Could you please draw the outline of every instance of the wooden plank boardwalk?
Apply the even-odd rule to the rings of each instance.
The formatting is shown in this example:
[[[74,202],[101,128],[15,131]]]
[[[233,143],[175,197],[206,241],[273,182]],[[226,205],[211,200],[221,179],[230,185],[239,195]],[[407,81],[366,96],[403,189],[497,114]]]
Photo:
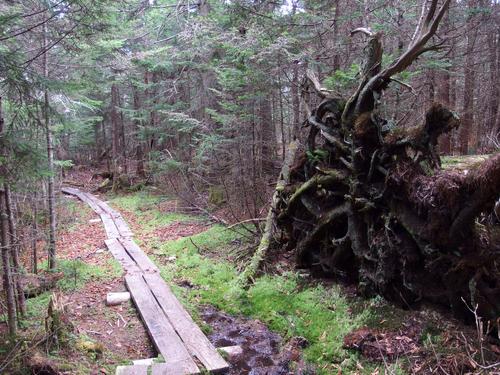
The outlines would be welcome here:
[[[217,351],[178,300],[160,275],[159,270],[156,266],[132,239],[133,234],[121,214],[90,193],[83,192],[76,188],[64,187],[61,192],[77,197],[91,207],[101,218],[108,238],[105,242],[108,249],[125,271],[125,282],[134,303],[158,352],[163,356],[166,362],[150,365],[118,366],[116,374],[127,375],[134,375],[147,374],[150,369],[152,374],[165,375],[175,375],[208,373],[220,373],[229,368],[228,364]]]

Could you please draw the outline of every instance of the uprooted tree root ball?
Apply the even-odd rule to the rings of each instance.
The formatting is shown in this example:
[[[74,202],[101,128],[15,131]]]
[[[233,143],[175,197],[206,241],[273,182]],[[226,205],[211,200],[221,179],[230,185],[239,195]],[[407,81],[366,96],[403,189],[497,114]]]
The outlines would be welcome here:
[[[442,170],[439,156],[436,149],[438,137],[459,126],[459,118],[451,111],[437,103],[428,110],[424,122],[411,127],[394,129],[377,112],[378,100],[391,81],[392,76],[404,70],[422,53],[436,47],[424,47],[436,29],[448,2],[440,9],[431,9],[419,37],[400,58],[381,70],[382,47],[379,35],[364,29],[356,30],[369,36],[368,61],[361,84],[355,94],[347,101],[330,96],[311,71],[305,85],[312,87],[323,100],[309,116],[305,124],[310,127],[306,150],[295,158],[288,184],[280,191],[276,211],[278,234],[274,236],[280,244],[295,250],[299,267],[311,267],[327,274],[357,279],[360,289],[368,294],[381,294],[406,306],[425,300],[449,306],[461,317],[473,316],[468,309],[479,304],[478,315],[493,320],[500,316],[500,245],[492,239],[493,227],[481,218],[492,211],[500,190],[500,153],[467,174]]]

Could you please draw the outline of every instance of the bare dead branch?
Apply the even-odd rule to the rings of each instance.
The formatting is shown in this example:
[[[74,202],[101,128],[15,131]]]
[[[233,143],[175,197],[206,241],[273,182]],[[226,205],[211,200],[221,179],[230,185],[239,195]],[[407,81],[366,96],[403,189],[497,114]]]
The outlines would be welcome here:
[[[362,33],[370,37],[372,37],[376,34],[369,28],[359,27],[361,28],[357,28],[351,31],[351,36],[352,36],[358,33]]]
[[[311,83],[313,87],[313,88],[320,97],[324,99],[324,98],[331,97],[332,93],[332,91],[325,88],[321,86],[321,84],[318,78],[315,73],[311,70],[307,69],[306,73],[306,77]]]

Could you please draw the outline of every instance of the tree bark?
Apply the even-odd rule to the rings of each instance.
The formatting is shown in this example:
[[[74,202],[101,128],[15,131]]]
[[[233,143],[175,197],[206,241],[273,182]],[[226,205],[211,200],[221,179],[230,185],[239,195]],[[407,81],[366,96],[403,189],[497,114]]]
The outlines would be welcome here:
[[[111,154],[112,162],[112,168],[113,190],[116,190],[117,186],[116,186],[120,174],[119,167],[118,158],[119,136],[119,115],[117,110],[118,102],[118,95],[119,95],[117,86],[114,82],[111,87],[111,108],[110,113],[112,129],[112,138],[111,136],[112,144],[112,156]]]
[[[137,166],[136,171],[137,175],[142,178],[145,176],[144,165],[144,149],[143,142],[141,134],[141,121],[137,118],[138,114],[141,109],[141,105],[140,100],[138,88],[134,85],[132,88],[133,92],[133,102],[135,114],[134,124],[136,135],[136,143],[137,141],[136,152]]]
[[[278,179],[266,220],[264,230],[259,245],[254,254],[249,264],[241,275],[240,278],[240,282],[246,285],[247,283],[251,281],[259,270],[263,261],[266,257],[270,247],[272,246],[274,236],[276,229],[277,207],[280,201],[282,192],[289,181],[290,175],[290,171],[298,146],[297,141],[292,141],[288,146],[288,150]]]
[[[22,272],[21,265],[19,259],[19,243],[17,233],[12,200],[9,185],[5,182],[4,188],[6,211],[8,216],[9,238],[11,258],[13,265],[14,272],[13,273],[13,280],[16,291],[17,312],[20,318],[24,318],[26,314],[26,310],[24,294],[20,279]]]
[[[276,154],[276,132],[272,116],[271,97],[271,92],[263,96],[260,100],[259,106],[260,118],[260,132],[259,141],[260,145],[261,169],[259,172],[259,176],[268,175],[272,175],[274,171],[274,162]]]
[[[468,7],[471,14],[467,21],[467,31],[466,29],[467,40],[464,73],[463,109],[463,117],[460,134],[459,150],[461,154],[467,154],[470,150],[471,133],[473,129],[474,113],[474,99],[475,77],[475,69],[474,65],[475,61],[474,50],[476,40],[477,32],[474,27],[475,24],[472,9],[475,6],[476,0],[468,0]]]
[[[14,285],[10,260],[9,244],[8,237],[8,216],[5,210],[5,194],[3,190],[0,190],[0,243],[2,250],[3,285],[3,287],[6,297],[7,312],[9,335],[13,337],[17,334],[17,330],[16,307]]]
[[[49,96],[47,88],[44,91],[44,121],[46,136],[47,155],[48,163],[48,171],[49,173],[47,186],[48,192],[49,227],[48,252],[48,262],[49,270],[54,270],[56,267],[56,222],[54,180],[55,176],[54,163],[54,154],[52,128],[51,130],[49,111]],[[47,50],[43,55],[43,73],[46,80],[49,78],[48,63],[48,53]],[[46,51],[48,44],[47,37],[47,26],[44,22],[43,31],[43,47]]]
[[[5,192],[0,188],[0,241],[2,262],[3,278],[3,287],[6,298],[7,312],[7,319],[9,334],[12,338],[16,335],[17,331],[15,296],[14,285],[11,270],[8,234],[8,215],[5,209]],[[2,113],[2,102],[0,97],[0,136],[4,136],[4,121]],[[1,163],[0,165],[0,175],[4,177],[7,176],[5,168]],[[0,147],[0,156],[5,159],[5,151],[3,147]]]
[[[38,208],[37,195],[35,191],[32,199],[33,201],[32,205],[33,209],[32,224],[32,239],[31,237],[32,242],[31,247],[32,248],[33,264],[32,268],[34,274],[38,274],[38,256],[37,251],[38,229]]]

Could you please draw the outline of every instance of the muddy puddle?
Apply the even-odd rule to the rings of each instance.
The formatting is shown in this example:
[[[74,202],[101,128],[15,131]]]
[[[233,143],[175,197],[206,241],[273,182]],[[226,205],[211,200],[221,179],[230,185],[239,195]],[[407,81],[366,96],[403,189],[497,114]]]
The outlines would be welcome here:
[[[288,344],[285,346],[281,337],[267,328],[261,321],[232,316],[219,311],[213,307],[209,306],[202,309],[201,314],[202,318],[212,329],[212,333],[208,335],[211,342],[217,347],[225,347],[239,345],[242,349],[242,354],[227,358],[231,366],[227,374],[235,375],[239,374],[262,375],[276,375],[295,374],[298,372],[290,370],[290,363],[301,357],[298,348],[293,348]]]

